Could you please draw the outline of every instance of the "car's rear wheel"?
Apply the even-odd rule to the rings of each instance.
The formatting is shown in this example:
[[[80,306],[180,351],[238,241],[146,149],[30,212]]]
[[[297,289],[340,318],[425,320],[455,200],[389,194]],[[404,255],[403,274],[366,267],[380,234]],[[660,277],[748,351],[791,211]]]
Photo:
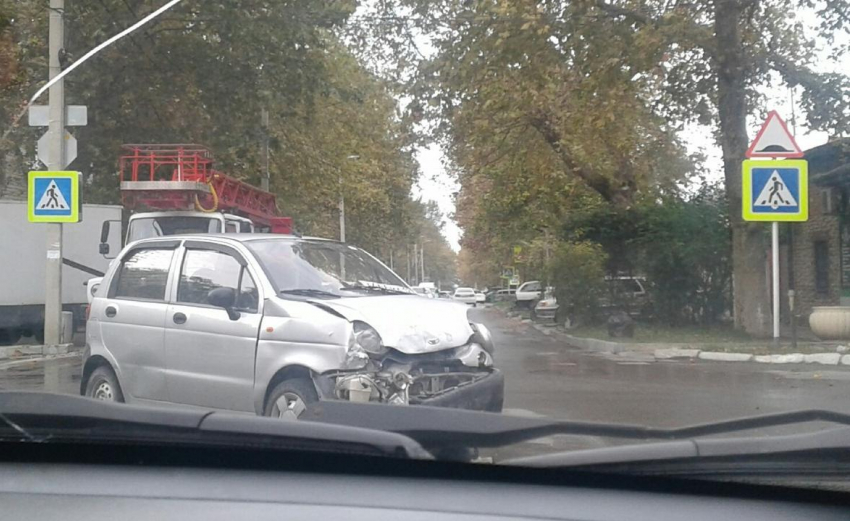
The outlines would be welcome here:
[[[108,366],[100,366],[92,372],[87,383],[85,396],[98,400],[122,403],[124,402],[123,394],[117,378],[113,371]]]
[[[282,381],[275,386],[268,397],[264,412],[265,416],[289,420],[297,420],[309,405],[318,401],[318,395],[312,382],[306,378],[291,378]]]

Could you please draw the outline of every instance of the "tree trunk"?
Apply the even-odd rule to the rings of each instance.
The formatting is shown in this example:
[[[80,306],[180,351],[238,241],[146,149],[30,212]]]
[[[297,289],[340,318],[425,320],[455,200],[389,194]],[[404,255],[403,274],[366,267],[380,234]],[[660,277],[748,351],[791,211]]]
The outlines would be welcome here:
[[[746,125],[747,110],[745,84],[746,72],[745,54],[741,40],[739,23],[742,15],[742,2],[738,0],[715,0],[715,63],[718,81],[718,108],[720,127],[720,143],[723,155],[726,195],[729,202],[733,244],[733,285],[735,326],[755,336],[769,336],[771,317],[766,269],[766,244],[762,225],[744,222],[742,218],[741,182],[742,176],[741,166],[748,144]]]

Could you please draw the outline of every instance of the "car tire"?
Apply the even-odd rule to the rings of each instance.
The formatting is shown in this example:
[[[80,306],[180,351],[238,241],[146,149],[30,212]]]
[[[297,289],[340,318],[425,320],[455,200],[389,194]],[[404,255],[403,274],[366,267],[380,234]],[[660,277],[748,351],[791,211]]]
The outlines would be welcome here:
[[[122,390],[115,374],[109,366],[100,366],[93,371],[87,382],[85,396],[96,400],[109,401],[119,403],[123,403],[124,399]]]
[[[273,417],[289,420],[297,420],[309,405],[318,401],[318,395],[312,381],[307,378],[290,378],[282,381],[275,386],[269,394],[264,410],[264,416]]]

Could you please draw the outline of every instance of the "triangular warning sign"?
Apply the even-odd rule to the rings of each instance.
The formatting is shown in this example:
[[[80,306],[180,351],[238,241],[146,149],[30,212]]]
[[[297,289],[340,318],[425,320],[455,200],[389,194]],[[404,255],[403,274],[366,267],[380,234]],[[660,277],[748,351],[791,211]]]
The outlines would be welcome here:
[[[39,210],[68,210],[70,208],[66,200],[54,179],[50,183],[37,204],[36,209]]]
[[[750,158],[759,157],[782,157],[786,158],[799,157],[803,157],[803,153],[793,137],[788,130],[785,123],[776,111],[771,111],[767,119],[759,131],[746,153],[746,157]]]
[[[780,207],[795,207],[799,205],[796,200],[785,184],[778,172],[774,170],[769,179],[755,200],[755,206],[769,206],[775,210]]]

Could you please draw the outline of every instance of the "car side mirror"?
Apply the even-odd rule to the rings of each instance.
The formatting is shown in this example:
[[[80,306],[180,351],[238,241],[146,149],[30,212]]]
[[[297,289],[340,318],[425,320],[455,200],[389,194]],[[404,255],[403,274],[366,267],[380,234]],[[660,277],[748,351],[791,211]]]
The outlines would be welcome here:
[[[225,309],[228,313],[228,317],[232,320],[238,320],[241,314],[233,308],[236,300],[236,291],[232,288],[221,287],[209,291],[207,298],[208,304]]]

